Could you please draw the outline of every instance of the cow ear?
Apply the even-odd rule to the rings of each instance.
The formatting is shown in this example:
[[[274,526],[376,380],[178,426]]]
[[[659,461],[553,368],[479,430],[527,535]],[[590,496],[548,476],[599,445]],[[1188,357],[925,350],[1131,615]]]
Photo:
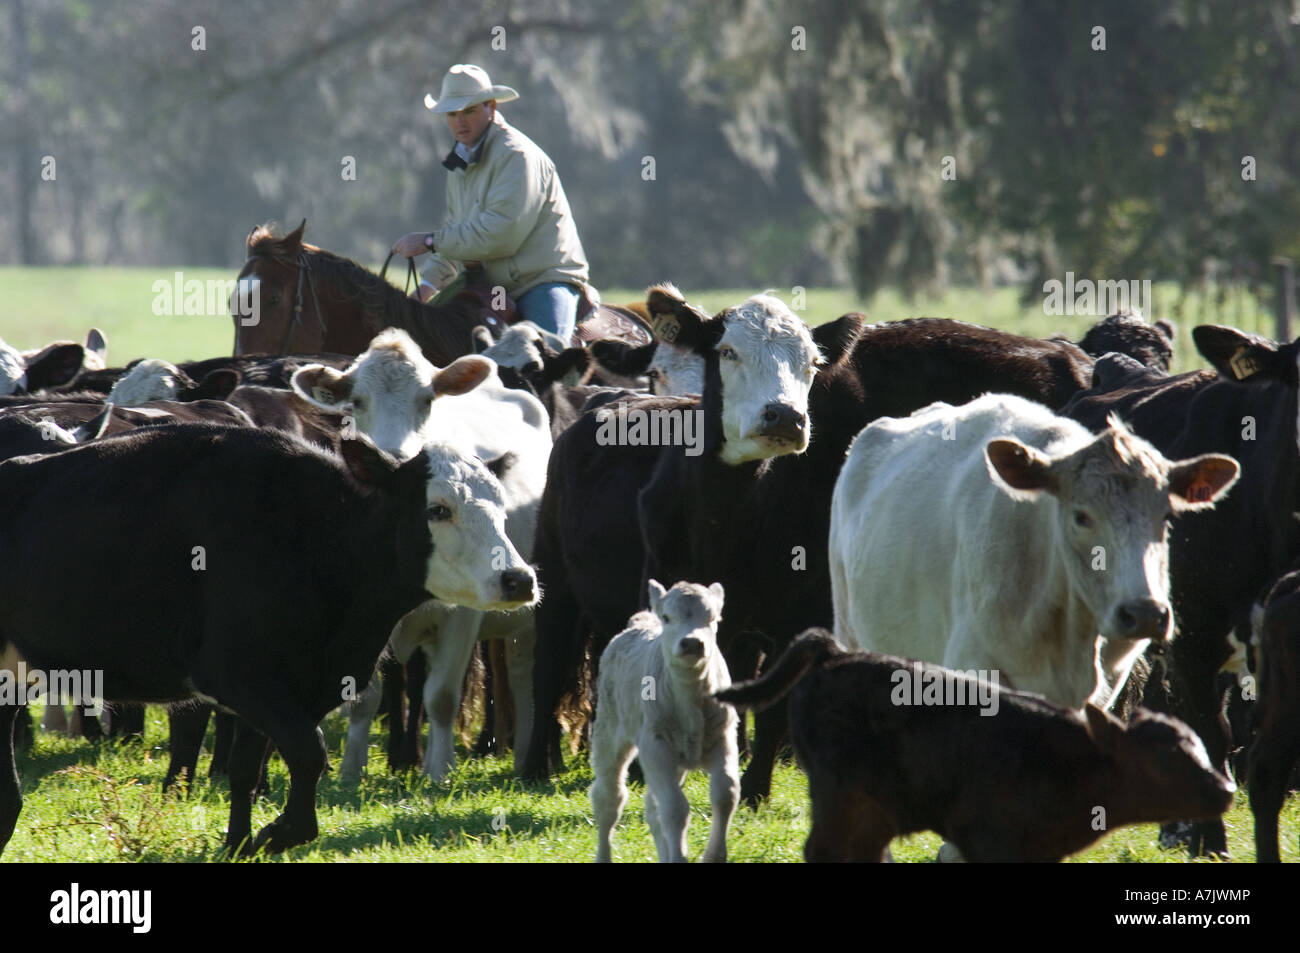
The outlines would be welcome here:
[[[96,328],[91,328],[87,335],[85,349],[87,356],[92,355],[98,360],[100,370],[106,366],[107,342],[104,332]]]
[[[1050,459],[1043,454],[1013,438],[1000,438],[989,442],[986,448],[986,461],[990,475],[1014,500],[1032,500],[1045,490],[1050,492],[1055,486]]]
[[[656,340],[671,344],[678,343],[703,353],[712,348],[721,332],[720,325],[717,334],[711,335],[706,331],[714,322],[707,314],[688,304],[675,286],[666,283],[648,288],[646,308],[649,314],[652,332]]]
[[[485,325],[476,325],[472,333],[472,339],[475,353],[481,353],[494,343],[490,330]]]
[[[666,589],[656,580],[650,579],[647,584],[650,609],[657,615],[661,614],[663,600],[666,595]]]
[[[1103,753],[1110,753],[1114,751],[1125,730],[1124,724],[1100,708],[1089,702],[1084,707],[1085,722],[1088,734]]]
[[[599,365],[616,374],[635,377],[646,372],[659,345],[657,339],[635,348],[624,342],[613,339],[601,339],[593,342],[587,347],[591,356]]]
[[[345,439],[340,441],[340,453],[350,473],[357,483],[364,487],[374,487],[386,485],[399,468],[397,461],[388,454],[378,448],[363,434],[354,439]]]
[[[317,407],[328,410],[338,410],[340,405],[351,397],[353,380],[350,374],[321,364],[308,364],[296,371],[290,379],[291,388],[300,398]]]
[[[1173,508],[1178,512],[1211,509],[1236,481],[1240,473],[1240,466],[1234,458],[1220,454],[1205,454],[1200,456],[1173,463],[1169,471],[1169,489]]]
[[[72,380],[82,369],[85,351],[81,344],[51,344],[25,359],[27,368],[27,390],[33,392],[43,388],[63,385]]]
[[[1225,377],[1231,380],[1245,380],[1260,376],[1261,378],[1283,376],[1286,368],[1279,368],[1278,346],[1273,342],[1259,336],[1245,333],[1234,328],[1215,325],[1203,325],[1194,328],[1192,334],[1198,351]]]
[[[496,364],[489,359],[476,355],[467,355],[459,358],[436,374],[433,384],[435,397],[464,394],[476,388],[494,372]]]
[[[850,355],[865,326],[865,319],[860,313],[848,313],[833,321],[822,324],[812,330],[812,337],[821,352],[822,359],[828,365],[835,365]]]
[[[708,587],[710,592],[716,601],[720,611],[724,605],[724,601],[725,595],[723,585],[719,582],[715,582]]]
[[[84,443],[101,438],[108,426],[115,405],[111,403],[106,403],[103,410],[94,417],[82,423],[73,430],[71,436],[76,443]]]
[[[241,376],[237,370],[230,368],[221,368],[209,372],[186,396],[186,400],[210,399],[225,400],[239,384]]]
[[[1162,334],[1171,345],[1176,341],[1177,334],[1176,327],[1172,321],[1163,318],[1156,321],[1153,326],[1156,330]]]
[[[490,460],[484,460],[485,464],[490,471],[499,480],[503,479],[506,472],[518,462],[518,456],[512,451],[507,451],[499,456]]]

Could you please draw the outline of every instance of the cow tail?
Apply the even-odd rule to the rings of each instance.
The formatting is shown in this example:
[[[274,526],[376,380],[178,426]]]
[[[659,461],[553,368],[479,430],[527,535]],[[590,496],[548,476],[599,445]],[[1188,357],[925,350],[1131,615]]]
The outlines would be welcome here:
[[[794,640],[771,668],[758,679],[737,684],[715,694],[714,698],[741,708],[749,708],[760,711],[776,703],[786,695],[810,668],[845,653],[838,645],[832,635],[824,629],[809,629]]]

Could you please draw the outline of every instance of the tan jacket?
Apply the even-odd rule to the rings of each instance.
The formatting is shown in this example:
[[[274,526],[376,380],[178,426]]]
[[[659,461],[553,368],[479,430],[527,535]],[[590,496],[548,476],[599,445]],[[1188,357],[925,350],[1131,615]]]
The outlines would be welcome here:
[[[433,232],[435,254],[424,272],[437,275],[440,259],[450,262],[481,261],[490,284],[502,286],[514,299],[541,283],[562,282],[578,285],[579,292],[590,297],[588,266],[560,179],[551,160],[533,141],[508,124],[498,111],[486,133],[477,161],[465,168],[449,172],[446,191],[448,224]]]

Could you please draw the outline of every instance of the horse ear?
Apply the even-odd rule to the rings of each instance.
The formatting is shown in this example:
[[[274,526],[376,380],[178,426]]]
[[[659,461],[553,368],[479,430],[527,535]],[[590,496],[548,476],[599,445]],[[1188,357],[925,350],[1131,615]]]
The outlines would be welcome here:
[[[301,247],[306,222],[305,217],[296,229],[285,236],[282,241],[286,248]]]

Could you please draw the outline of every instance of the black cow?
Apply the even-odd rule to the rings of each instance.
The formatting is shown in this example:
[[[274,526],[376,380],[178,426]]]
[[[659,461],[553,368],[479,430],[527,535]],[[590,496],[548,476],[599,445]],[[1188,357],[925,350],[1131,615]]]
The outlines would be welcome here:
[[[425,518],[427,462],[423,452],[400,467],[364,440],[344,442],[341,459],[274,431],[200,425],[140,429],[43,457],[22,457],[0,466],[0,657],[25,660],[30,669],[101,669],[106,697],[148,703],[210,698],[243,716],[230,757],[231,813],[226,845],[232,852],[248,848],[251,798],[267,735],[274,741],[290,770],[287,808],[250,845],[278,851],[315,838],[314,793],[327,759],[317,722],[339,704],[346,677],[364,685],[397,619],[428,598],[425,575],[432,548]],[[17,706],[0,708],[0,847],[7,843],[22,807],[11,741]],[[80,599],[63,599],[63,580],[79,578]],[[123,577],[150,581],[148,586],[122,586]],[[85,574],[87,564],[113,569]],[[65,545],[74,531],[79,545]]]
[[[1242,465],[1241,481],[1214,510],[1186,515],[1175,524],[1170,537],[1171,592],[1178,634],[1168,650],[1172,709],[1200,734],[1216,767],[1225,766],[1229,740],[1216,676],[1232,653],[1227,635],[1237,626],[1247,626],[1254,599],[1300,555],[1300,453],[1297,449],[1297,364],[1300,342],[1282,345],[1232,328],[1208,325],[1193,329],[1197,349],[1218,371],[1203,370],[1167,377],[1135,375],[1109,391],[1094,389],[1080,394],[1060,412],[1099,432],[1110,414],[1116,413],[1136,432],[1172,459],[1210,452],[1229,453]],[[1227,854],[1225,832],[1221,820],[1194,824],[1190,848],[1193,856],[1205,853]]]
[[[1288,790],[1292,769],[1300,759],[1300,624],[1300,572],[1293,571],[1279,579],[1263,602],[1263,615],[1257,631],[1257,645],[1259,698],[1255,713],[1258,730],[1249,754],[1249,794],[1255,825],[1256,858],[1258,862],[1279,862],[1278,817]]]
[[[1109,316],[1093,325],[1077,344],[1083,351],[1097,358],[1112,352],[1130,357],[1151,370],[1167,373],[1173,356],[1173,347],[1176,335],[1173,324],[1163,319],[1149,325],[1140,316],[1127,313],[1118,313]]]

